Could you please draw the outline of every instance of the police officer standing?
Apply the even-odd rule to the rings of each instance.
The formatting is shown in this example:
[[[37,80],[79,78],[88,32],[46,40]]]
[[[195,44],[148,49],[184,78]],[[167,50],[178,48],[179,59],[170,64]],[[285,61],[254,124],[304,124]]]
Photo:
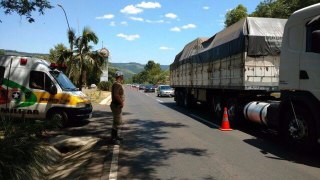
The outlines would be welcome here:
[[[111,134],[112,143],[118,145],[123,138],[119,137],[118,132],[119,129],[123,122],[122,121],[122,109],[124,105],[124,90],[122,86],[123,78],[123,72],[119,71],[116,71],[115,76],[116,80],[113,84],[112,87],[112,91],[111,93],[112,97],[112,101],[110,106],[113,114],[113,124]]]

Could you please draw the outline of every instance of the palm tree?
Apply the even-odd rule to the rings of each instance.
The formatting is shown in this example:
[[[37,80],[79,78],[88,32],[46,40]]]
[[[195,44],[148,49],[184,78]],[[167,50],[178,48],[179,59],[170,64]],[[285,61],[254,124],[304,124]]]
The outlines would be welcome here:
[[[69,29],[67,33],[68,33],[68,39],[70,46],[70,50],[73,51],[74,42],[76,38],[75,33],[76,32],[72,29]]]
[[[68,40],[70,47],[70,49],[66,50],[64,54],[67,58],[67,62],[66,60],[65,62],[68,68],[66,69],[66,73],[70,79],[74,82],[75,82],[73,77],[71,76],[74,74],[73,71],[76,71],[75,68],[76,61],[74,59],[74,43],[76,39],[75,33],[74,29],[70,29],[70,27],[67,32]]]
[[[89,28],[85,27],[82,32],[82,36],[76,37],[74,29],[69,29],[67,33],[68,39],[70,45],[70,49],[64,49],[60,56],[55,61],[60,64],[66,63],[67,67],[66,74],[72,81],[72,82],[78,86],[80,90],[81,90],[84,83],[87,83],[88,78],[87,77],[88,73],[92,74],[93,73],[97,76],[101,76],[103,66],[105,62],[104,57],[97,52],[92,50],[92,46],[88,44],[92,42],[96,45],[98,42],[98,38],[96,34]]]
[[[71,66],[69,74],[69,78],[71,76],[75,82],[77,82],[78,86],[81,90],[84,83],[85,83],[87,74],[88,73],[95,67],[95,68],[99,67],[103,68],[102,67],[103,60],[101,63],[101,58],[97,58],[97,54],[96,53],[92,51],[92,46],[89,45],[90,41],[97,45],[98,41],[98,37],[90,28],[86,27],[85,27],[82,32],[82,36],[77,37],[74,42],[75,52],[75,54],[73,60],[71,60]]]

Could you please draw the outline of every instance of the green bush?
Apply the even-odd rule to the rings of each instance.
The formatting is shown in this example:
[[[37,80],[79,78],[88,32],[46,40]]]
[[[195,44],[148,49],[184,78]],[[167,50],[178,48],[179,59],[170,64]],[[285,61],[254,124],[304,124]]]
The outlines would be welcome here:
[[[98,89],[104,91],[110,91],[112,86],[112,82],[108,81],[103,81],[98,84]]]

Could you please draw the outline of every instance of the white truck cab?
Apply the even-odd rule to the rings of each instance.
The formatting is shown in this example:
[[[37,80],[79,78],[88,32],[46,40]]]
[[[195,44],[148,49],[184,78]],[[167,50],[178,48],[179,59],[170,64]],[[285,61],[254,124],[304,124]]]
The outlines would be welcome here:
[[[90,118],[92,113],[92,106],[89,98],[80,91],[75,86],[64,73],[58,70],[56,64],[52,64],[42,59],[28,57],[10,56],[0,56],[0,116],[9,116],[21,118],[44,119],[58,119],[64,122],[68,121],[70,119],[80,119]]]
[[[285,134],[289,139],[299,142],[314,142],[317,140],[320,144],[320,117],[319,113],[320,105],[320,25],[320,3],[318,3],[294,12],[287,21],[284,32],[280,60],[280,72],[279,87],[281,91],[280,118],[283,122]]]
[[[320,15],[320,4],[316,4],[300,10],[292,14],[286,24],[283,38],[283,42],[281,50],[280,75],[279,87],[283,90],[298,90],[311,92],[320,101],[320,83],[319,79],[320,75]]]

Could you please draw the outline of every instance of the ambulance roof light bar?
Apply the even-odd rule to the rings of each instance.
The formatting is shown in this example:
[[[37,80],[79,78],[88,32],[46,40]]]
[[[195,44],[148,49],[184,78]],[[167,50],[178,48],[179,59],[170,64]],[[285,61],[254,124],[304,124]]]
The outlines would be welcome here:
[[[28,60],[29,59],[24,58],[20,58],[20,65],[26,65]]]

